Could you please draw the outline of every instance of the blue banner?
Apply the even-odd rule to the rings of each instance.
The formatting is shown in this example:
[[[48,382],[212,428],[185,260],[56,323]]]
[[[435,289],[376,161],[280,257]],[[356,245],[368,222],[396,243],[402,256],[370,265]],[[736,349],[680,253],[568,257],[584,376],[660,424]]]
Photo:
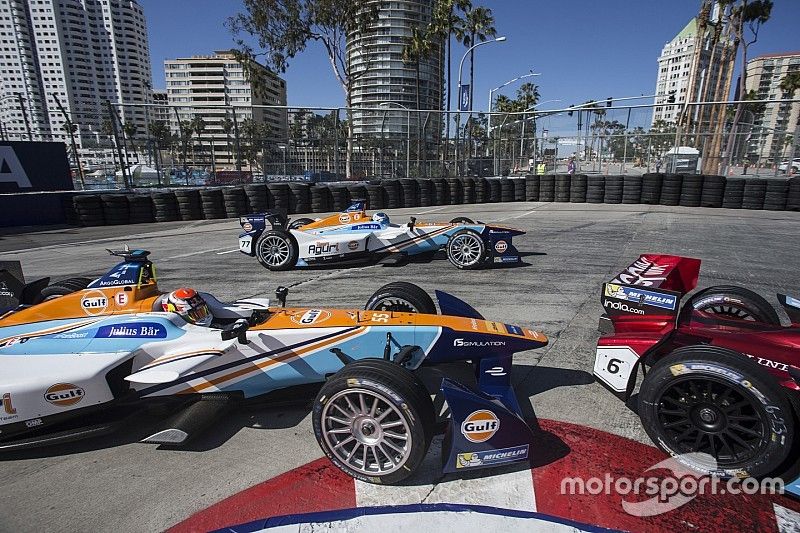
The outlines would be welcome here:
[[[459,111],[471,111],[470,90],[470,85],[466,84],[461,86],[459,97]]]

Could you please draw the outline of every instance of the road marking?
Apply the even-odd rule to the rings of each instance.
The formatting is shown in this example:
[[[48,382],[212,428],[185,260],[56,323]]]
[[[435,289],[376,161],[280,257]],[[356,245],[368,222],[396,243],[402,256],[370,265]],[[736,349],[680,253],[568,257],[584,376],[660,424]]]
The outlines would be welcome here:
[[[226,251],[218,252],[217,251],[217,255],[221,255],[228,254],[240,251],[238,248],[236,249]]]
[[[450,206],[444,206],[438,208],[430,209],[416,212],[416,214],[424,214],[436,212],[441,211],[445,209]]]
[[[526,216],[534,213],[540,208],[537,208],[519,215],[512,216],[499,219],[498,222],[501,222],[525,217]]]
[[[211,249],[193,252],[167,257],[160,260],[163,261],[189,257],[206,253],[216,252],[222,249],[216,247],[215,249]]]

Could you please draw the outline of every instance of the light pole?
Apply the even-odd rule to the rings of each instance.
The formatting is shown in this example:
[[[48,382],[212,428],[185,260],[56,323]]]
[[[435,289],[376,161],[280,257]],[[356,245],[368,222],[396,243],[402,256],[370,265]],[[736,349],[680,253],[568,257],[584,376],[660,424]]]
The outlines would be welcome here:
[[[407,120],[406,126],[407,134],[406,166],[406,175],[408,175],[410,168],[410,141],[411,143],[410,134],[410,109],[407,107],[401,104],[393,102],[383,102],[378,105],[381,106],[389,106],[393,105],[397,106],[406,110]],[[384,123],[382,120],[381,133],[381,138],[383,141],[383,129]],[[384,118],[385,120],[385,113]],[[381,170],[382,173],[382,167]]]
[[[458,76],[458,96],[459,100],[458,109],[456,117],[457,122],[456,127],[455,160],[456,171],[458,170],[459,158],[459,135],[458,131],[460,124],[461,99],[462,77],[463,64],[468,54],[474,49],[480,46],[490,44],[496,42],[503,42],[507,40],[506,36],[501,36],[492,40],[479,42],[473,45],[466,50],[459,63]],[[470,111],[472,108],[472,103],[470,98],[469,105]]]
[[[539,73],[534,73],[531,69],[528,74],[521,75],[506,82],[497,87],[494,88],[489,91],[488,108],[489,115],[487,125],[487,132],[491,130],[492,115],[493,99],[493,94],[497,91],[517,81],[529,77],[542,75]]]

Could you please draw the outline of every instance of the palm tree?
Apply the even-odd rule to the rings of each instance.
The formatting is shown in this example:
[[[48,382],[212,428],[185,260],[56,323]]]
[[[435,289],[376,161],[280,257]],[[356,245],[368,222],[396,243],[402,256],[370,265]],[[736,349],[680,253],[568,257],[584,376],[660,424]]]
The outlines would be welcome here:
[[[786,94],[783,96],[790,99],[796,90],[800,89],[800,71],[794,71],[786,74],[781,81],[779,86],[781,90]]]
[[[495,21],[491,9],[483,7],[471,7],[465,13],[465,27],[464,25],[465,36],[463,42],[464,46],[473,46],[476,42],[476,38],[481,41],[485,41],[490,37],[495,37],[497,32],[494,23]],[[473,102],[474,82],[474,48],[470,53],[470,102]]]
[[[226,149],[228,153],[228,159],[230,162],[231,144],[230,139],[230,135],[234,128],[234,122],[230,117],[226,116],[220,123],[221,129],[225,133],[226,137]]]
[[[199,148],[202,156],[203,148],[202,140],[202,136],[206,128],[206,123],[202,116],[195,116],[190,122],[190,130],[196,134],[198,139]],[[194,154],[193,155],[193,159],[195,159]],[[194,151],[194,145],[193,148]]]
[[[416,141],[417,149],[417,172],[420,173],[420,157],[422,150],[421,111],[422,107],[420,85],[420,65],[423,60],[427,59],[435,48],[434,44],[431,39],[433,35],[429,32],[416,28],[412,28],[412,35],[406,39],[406,43],[403,49],[402,56],[404,63],[413,63],[415,67],[416,97],[416,104],[417,114],[416,121],[417,137]]]

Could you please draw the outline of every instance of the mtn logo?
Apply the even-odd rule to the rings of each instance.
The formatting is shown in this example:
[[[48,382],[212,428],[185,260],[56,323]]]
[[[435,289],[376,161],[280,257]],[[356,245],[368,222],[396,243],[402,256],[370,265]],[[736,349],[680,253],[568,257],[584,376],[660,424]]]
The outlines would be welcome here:
[[[32,184],[19,159],[11,146],[0,146],[0,183],[16,183],[19,188],[31,188]]]

